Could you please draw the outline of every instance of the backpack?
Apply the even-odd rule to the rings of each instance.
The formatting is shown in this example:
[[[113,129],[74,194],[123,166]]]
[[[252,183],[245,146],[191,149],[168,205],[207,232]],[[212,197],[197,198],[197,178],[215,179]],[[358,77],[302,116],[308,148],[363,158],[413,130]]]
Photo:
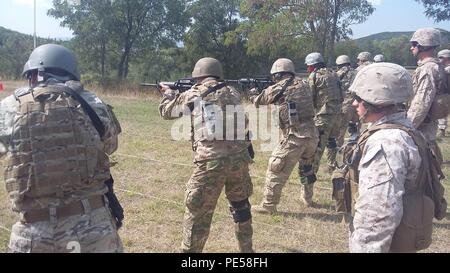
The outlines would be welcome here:
[[[441,84],[439,87],[429,111],[428,118],[431,120],[435,120],[445,118],[450,114],[450,73],[446,71],[441,63],[438,63],[440,75],[444,75]]]

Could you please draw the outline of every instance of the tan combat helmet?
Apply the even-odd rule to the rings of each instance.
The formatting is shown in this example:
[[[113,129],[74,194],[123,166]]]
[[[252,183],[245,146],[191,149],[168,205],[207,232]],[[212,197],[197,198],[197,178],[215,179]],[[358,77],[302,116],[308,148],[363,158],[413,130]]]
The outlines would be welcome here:
[[[439,30],[432,28],[421,28],[416,31],[413,35],[410,41],[411,42],[416,42],[420,45],[424,47],[433,47],[440,46],[441,42],[441,34]]]
[[[211,76],[212,77],[216,77],[220,79],[223,79],[223,72],[221,63],[216,59],[208,57],[206,57],[197,61],[193,70],[192,75],[193,78],[198,78]]]
[[[407,102],[413,96],[413,88],[411,75],[405,68],[399,65],[391,63],[375,63],[362,68],[357,74],[349,90],[354,93],[362,99],[372,105],[380,107],[399,104]]]
[[[306,56],[305,60],[305,64],[309,66],[311,66],[319,63],[323,63],[325,61],[320,53],[314,52],[315,53],[310,53],[310,54]]]
[[[287,72],[293,74],[295,74],[295,68],[294,64],[290,59],[284,58],[280,58],[274,62],[270,72],[271,75],[282,72]]]
[[[380,62],[384,62],[385,60],[384,55],[380,54],[376,55],[374,58],[374,62],[378,63]]]
[[[364,62],[369,61],[371,60],[371,56],[372,56],[370,52],[362,52],[358,54],[357,59],[360,61]]]
[[[337,57],[336,61],[336,65],[337,65],[350,64],[351,62],[350,58],[346,55],[342,55],[338,57]]]
[[[439,50],[438,57],[439,58],[450,58],[450,51],[449,49],[445,49],[440,51]]]

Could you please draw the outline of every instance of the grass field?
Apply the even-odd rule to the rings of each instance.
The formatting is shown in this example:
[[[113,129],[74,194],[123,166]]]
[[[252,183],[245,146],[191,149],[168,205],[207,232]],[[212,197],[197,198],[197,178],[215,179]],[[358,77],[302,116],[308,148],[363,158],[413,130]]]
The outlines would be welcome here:
[[[150,96],[109,96],[99,94],[105,101],[112,105],[123,128],[119,149],[112,157],[112,161],[118,163],[111,169],[115,178],[117,194],[125,210],[125,223],[120,233],[126,252],[177,252],[181,244],[184,194],[185,184],[189,178],[192,170],[192,153],[190,143],[186,141],[171,141],[170,130],[173,121],[165,121],[160,118],[157,110],[158,98]],[[348,252],[348,226],[337,222],[331,195],[330,177],[323,169],[319,173],[314,199],[319,205],[314,208],[305,208],[300,201],[300,189],[296,170],[292,174],[289,182],[284,189],[278,215],[273,216],[254,214],[254,247],[257,252]],[[228,209],[228,204],[222,193],[213,220],[210,236],[206,244],[205,252],[237,252],[238,248],[234,236],[233,221]],[[17,217],[11,212],[3,181],[0,187],[0,252],[6,252],[10,229]],[[254,186],[254,194],[250,200],[252,204],[258,204],[262,198],[263,180],[270,152],[257,152],[255,163],[250,167]],[[435,223],[433,245],[425,252],[450,252],[450,215],[443,220]],[[440,143],[445,159],[450,161],[450,138],[443,138]],[[0,99],[10,93],[17,83],[6,82],[7,91],[0,92]],[[447,200],[450,200],[450,183],[448,178],[445,182]],[[445,174],[450,177],[450,166],[444,165]],[[257,142],[254,147],[259,147]]]

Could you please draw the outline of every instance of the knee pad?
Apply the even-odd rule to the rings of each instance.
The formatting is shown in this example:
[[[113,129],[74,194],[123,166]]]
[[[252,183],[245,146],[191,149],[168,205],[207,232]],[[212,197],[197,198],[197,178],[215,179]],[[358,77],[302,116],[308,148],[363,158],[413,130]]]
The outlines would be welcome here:
[[[330,138],[332,137],[328,138],[328,143],[327,148],[330,149],[336,149],[337,147],[337,143],[335,138]]]
[[[317,180],[316,176],[314,172],[313,167],[312,165],[303,165],[301,166],[300,167],[300,180],[303,185],[310,184],[314,184]]]
[[[251,206],[249,202],[248,198],[246,199],[241,201],[235,202],[230,202],[230,211],[232,214],[235,223],[241,223],[246,222],[252,218],[251,213]]]

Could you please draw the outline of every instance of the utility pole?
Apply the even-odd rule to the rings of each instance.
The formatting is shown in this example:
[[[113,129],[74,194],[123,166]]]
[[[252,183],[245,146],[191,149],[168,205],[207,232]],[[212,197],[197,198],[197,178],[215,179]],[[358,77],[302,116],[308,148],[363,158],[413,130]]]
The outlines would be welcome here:
[[[36,42],[37,44],[36,39],[36,0],[34,0],[34,48],[36,48]]]

